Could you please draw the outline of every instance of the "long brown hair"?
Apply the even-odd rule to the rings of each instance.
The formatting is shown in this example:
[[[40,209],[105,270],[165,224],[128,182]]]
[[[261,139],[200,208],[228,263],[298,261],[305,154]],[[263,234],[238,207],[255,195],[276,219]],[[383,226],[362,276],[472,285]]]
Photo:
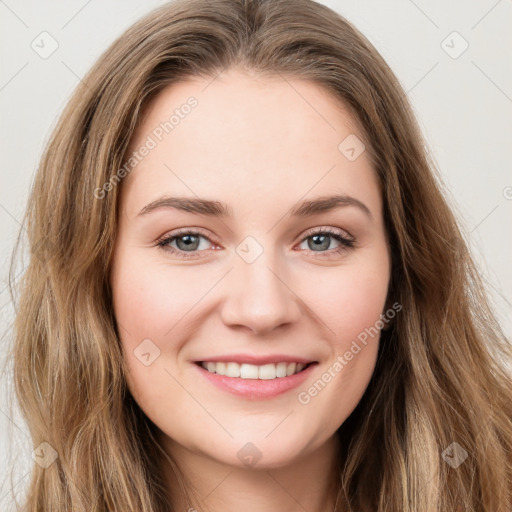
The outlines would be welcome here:
[[[269,76],[293,77],[313,81],[353,110],[363,128],[382,193],[387,234],[392,250],[392,273],[388,301],[403,306],[390,328],[382,333],[375,373],[360,403],[337,432],[340,442],[338,510],[375,512],[462,511],[506,511],[512,504],[512,379],[504,362],[512,360],[511,347],[490,310],[484,289],[454,216],[442,194],[434,162],[430,160],[406,95],[387,64],[365,37],[339,14],[310,0],[177,0],[150,13],[117,39],[83,79],[65,109],[43,155],[28,202],[24,223],[31,252],[30,262],[19,283],[12,353],[16,396],[29,429],[34,448],[45,442],[59,455],[46,469],[34,463],[23,512],[102,511],[169,512],[169,497],[158,461],[162,455],[150,423],[129,394],[109,284],[110,264],[117,228],[117,203],[128,145],[144,107],[163,87],[191,76],[214,77],[226,69],[238,67]],[[466,458],[457,468],[447,462],[455,450]]]

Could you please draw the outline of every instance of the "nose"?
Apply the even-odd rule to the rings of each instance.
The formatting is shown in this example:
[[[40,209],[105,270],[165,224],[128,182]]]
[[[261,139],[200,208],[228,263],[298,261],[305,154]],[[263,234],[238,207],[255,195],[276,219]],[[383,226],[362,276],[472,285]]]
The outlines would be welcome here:
[[[240,258],[236,258],[233,270],[229,273],[228,280],[225,284],[226,299],[223,303],[221,314],[223,322],[230,327],[243,327],[261,335],[269,333],[283,325],[296,323],[301,315],[300,300],[290,280],[285,278],[287,274],[269,253],[271,251],[265,251],[256,261],[249,263]]]

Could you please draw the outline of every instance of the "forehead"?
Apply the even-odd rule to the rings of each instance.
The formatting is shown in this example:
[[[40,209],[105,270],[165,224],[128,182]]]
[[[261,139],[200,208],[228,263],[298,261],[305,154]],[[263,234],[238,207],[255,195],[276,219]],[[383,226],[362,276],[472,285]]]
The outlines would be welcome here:
[[[322,196],[328,193],[361,193],[367,196],[376,186],[376,178],[365,147],[367,143],[357,118],[349,108],[324,88],[314,82],[281,76],[263,77],[236,70],[231,70],[212,78],[194,77],[166,87],[147,106],[138,128],[132,138],[127,157],[142,150],[144,146],[150,147],[143,158],[139,158],[123,183],[124,195],[128,194],[134,204],[162,192],[214,197],[218,199],[238,197],[246,201],[261,195],[275,198],[283,194],[297,201],[310,192]]]
[[[260,75],[232,68],[213,77],[188,77],[161,90],[145,108],[139,127],[132,138],[132,147],[135,140],[169,121],[172,126],[163,127],[165,136],[172,134],[175,138],[183,128],[177,129],[181,125],[189,125],[193,128],[201,127],[213,134],[229,133],[230,137],[225,143],[243,140],[247,149],[253,146],[245,134],[258,132],[257,143],[278,133],[282,143],[285,136],[296,141],[322,139],[329,133],[335,144],[341,131],[348,131],[364,139],[363,131],[358,118],[351,106],[336,96],[324,86],[313,81],[281,75]],[[278,140],[272,140],[275,147]],[[193,121],[181,122],[188,118]],[[195,105],[189,108],[191,101]],[[202,140],[203,145],[208,141]]]

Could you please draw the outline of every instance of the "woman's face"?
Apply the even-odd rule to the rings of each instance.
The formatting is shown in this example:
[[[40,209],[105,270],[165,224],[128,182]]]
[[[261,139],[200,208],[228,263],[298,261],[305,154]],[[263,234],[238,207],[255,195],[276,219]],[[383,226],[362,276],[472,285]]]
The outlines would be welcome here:
[[[112,276],[114,307],[126,363],[128,387],[142,410],[161,431],[170,450],[181,450],[232,465],[276,467],[294,462],[324,446],[357,405],[374,371],[379,339],[374,329],[383,315],[390,274],[390,263],[379,188],[355,118],[337,104],[335,99],[314,83],[288,78],[256,78],[231,69],[213,80],[199,78],[167,87],[151,102],[132,140],[129,153],[137,164],[123,180]]]

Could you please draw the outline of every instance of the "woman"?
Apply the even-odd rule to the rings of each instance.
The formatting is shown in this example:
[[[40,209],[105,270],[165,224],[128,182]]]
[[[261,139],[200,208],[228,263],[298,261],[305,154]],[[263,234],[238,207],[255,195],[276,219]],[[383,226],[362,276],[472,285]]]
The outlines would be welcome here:
[[[98,61],[70,101],[44,154],[28,204],[26,223],[33,256],[23,279],[15,332],[14,360],[16,392],[39,456],[23,510],[124,511],[217,510],[406,511],[508,511],[512,504],[512,381],[503,361],[511,361],[511,348],[490,310],[479,278],[455,220],[440,191],[405,94],[388,66],[363,35],[332,10],[308,0],[178,0],[155,11],[124,33]]]

